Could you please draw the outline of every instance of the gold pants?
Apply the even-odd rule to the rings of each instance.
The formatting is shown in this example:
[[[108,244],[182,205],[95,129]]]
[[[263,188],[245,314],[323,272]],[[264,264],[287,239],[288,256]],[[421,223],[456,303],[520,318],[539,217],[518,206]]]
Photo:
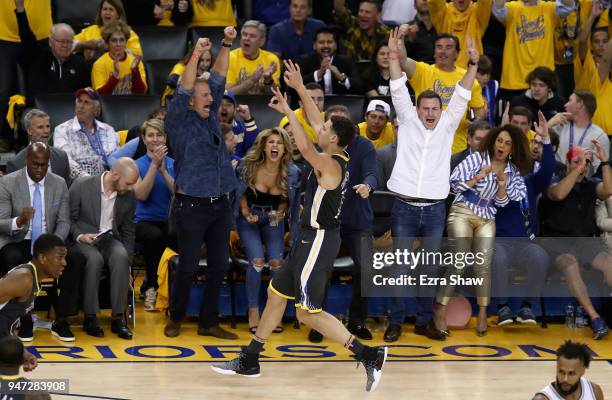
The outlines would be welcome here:
[[[490,301],[491,271],[491,263],[496,230],[495,219],[485,219],[480,217],[464,204],[457,203],[451,206],[447,222],[448,239],[450,250],[456,254],[462,254],[472,253],[476,255],[480,254],[481,258],[473,263],[474,274],[476,278],[483,278],[482,285],[476,286],[477,300],[479,306],[487,306]],[[450,279],[451,275],[463,276],[465,268],[457,268],[453,266],[447,266],[445,275],[446,285],[441,285],[436,300],[443,305],[447,305],[455,290],[455,286]]]

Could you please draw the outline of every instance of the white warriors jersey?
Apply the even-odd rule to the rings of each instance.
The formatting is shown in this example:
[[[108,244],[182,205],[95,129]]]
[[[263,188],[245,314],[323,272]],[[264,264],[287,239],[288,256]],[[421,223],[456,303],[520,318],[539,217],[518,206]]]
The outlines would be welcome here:
[[[596,400],[595,394],[591,382],[587,379],[581,376],[580,380],[581,388],[581,395],[580,400]],[[551,383],[537,393],[542,394],[546,396],[550,400],[564,400],[564,397],[554,388],[552,384]]]

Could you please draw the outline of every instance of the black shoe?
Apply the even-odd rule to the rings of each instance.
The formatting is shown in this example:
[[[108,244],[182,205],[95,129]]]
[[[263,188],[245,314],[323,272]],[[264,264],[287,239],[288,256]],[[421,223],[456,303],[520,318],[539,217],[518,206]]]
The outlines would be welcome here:
[[[93,317],[86,317],[83,324],[83,329],[88,335],[96,337],[104,337],[104,332],[102,328],[100,326],[97,320],[97,318]]]
[[[69,323],[65,320],[58,321],[54,321],[52,325],[51,330],[52,335],[58,338],[59,340],[69,342],[75,341],[75,337],[73,333],[70,329]]]
[[[415,325],[414,332],[416,334],[425,336],[433,340],[443,341],[446,339],[446,335],[435,327],[434,321],[430,321],[428,324],[422,325]]]
[[[382,374],[382,368],[386,360],[388,352],[388,347],[374,347],[365,349],[359,362],[365,366],[367,378],[366,391],[369,392],[374,391],[377,387],[380,381]]]
[[[398,340],[401,335],[401,325],[394,324],[390,324],[387,328],[384,334],[383,338],[385,342],[394,342]]]
[[[20,319],[20,328],[18,334],[19,339],[23,342],[29,342],[33,341],[33,336],[34,326],[32,318],[30,314],[28,314]]]
[[[311,329],[308,336],[308,340],[312,343],[321,343],[323,339],[323,338],[322,334],[317,331],[313,329]]]
[[[111,332],[117,334],[119,338],[130,340],[133,336],[133,334],[126,324],[124,318],[118,318],[116,319],[112,319],[111,326]]]
[[[248,377],[255,378],[260,376],[260,368],[257,355],[246,354],[246,348],[243,347],[238,357],[229,361],[221,363],[215,363],[211,365],[212,370],[220,374],[229,375],[242,375]]]
[[[354,325],[350,323],[349,323],[347,327],[348,331],[360,339],[367,340],[372,340],[372,335],[371,333],[365,326],[361,325]]]

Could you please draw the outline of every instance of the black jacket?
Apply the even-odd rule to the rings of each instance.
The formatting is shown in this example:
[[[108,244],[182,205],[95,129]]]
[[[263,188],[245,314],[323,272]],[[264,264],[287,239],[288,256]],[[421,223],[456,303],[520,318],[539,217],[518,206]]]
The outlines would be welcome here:
[[[36,38],[31,29],[25,12],[16,13],[20,37],[24,51],[24,58],[26,69],[28,86],[27,95],[30,99],[38,94],[47,93],[73,93],[80,88],[91,86],[90,68],[84,59],[80,56],[72,54],[65,62],[61,63],[56,59],[50,49],[36,41]]]
[[[332,76],[332,93],[340,95],[349,94],[362,94],[360,82],[356,73],[355,73],[353,60],[345,56],[337,54],[333,56],[332,65],[335,65],[340,71],[342,73],[346,74],[350,82],[350,90],[347,90],[345,86]],[[315,82],[314,76],[314,72],[320,68],[321,64],[321,60],[319,54],[315,52],[300,56],[299,63],[301,70],[303,79],[305,84],[312,82]],[[315,81],[318,83],[324,88],[324,83],[323,76],[319,76],[319,81]]]
[[[547,100],[541,107],[537,101],[529,97],[527,97],[525,93],[511,99],[510,103],[510,107],[521,106],[525,107],[531,111],[533,120],[538,121],[538,111],[542,111],[544,117],[548,120],[558,113],[565,111],[564,107],[566,100],[556,94]]]

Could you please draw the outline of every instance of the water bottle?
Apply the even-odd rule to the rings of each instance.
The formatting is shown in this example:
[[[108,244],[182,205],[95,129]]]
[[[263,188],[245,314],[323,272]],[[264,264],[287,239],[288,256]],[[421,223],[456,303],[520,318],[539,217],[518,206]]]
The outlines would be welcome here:
[[[568,328],[573,328],[575,327],[574,323],[575,319],[574,308],[572,304],[571,303],[566,306],[565,313],[565,327]]]
[[[578,306],[576,309],[575,320],[575,326],[578,328],[583,328],[588,327],[587,319],[584,308],[582,306]]]

